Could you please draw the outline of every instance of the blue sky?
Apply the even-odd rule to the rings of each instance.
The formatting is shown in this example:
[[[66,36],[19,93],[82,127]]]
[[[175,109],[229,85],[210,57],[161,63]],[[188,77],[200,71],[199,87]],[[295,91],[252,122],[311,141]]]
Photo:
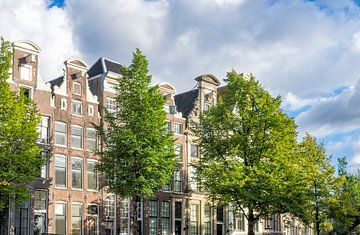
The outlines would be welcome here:
[[[303,136],[306,131],[314,135],[325,144],[328,153],[336,157],[347,155],[352,171],[360,167],[360,68],[360,0],[318,0],[314,1],[300,0],[150,0],[119,0],[115,1],[95,0],[90,4],[88,0],[31,0],[1,0],[0,5],[0,34],[12,41],[22,39],[32,40],[41,47],[41,77],[46,81],[59,76],[62,72],[63,61],[71,57],[81,58],[90,66],[98,57],[103,56],[126,64],[130,63],[132,51],[138,47],[146,54],[150,62],[150,70],[153,75],[154,82],[168,81],[174,85],[179,93],[193,88],[195,84],[194,78],[201,74],[212,73],[221,80],[226,77],[226,72],[232,69],[242,72],[252,72],[273,95],[281,95],[283,99],[283,108],[298,124],[299,136]]]

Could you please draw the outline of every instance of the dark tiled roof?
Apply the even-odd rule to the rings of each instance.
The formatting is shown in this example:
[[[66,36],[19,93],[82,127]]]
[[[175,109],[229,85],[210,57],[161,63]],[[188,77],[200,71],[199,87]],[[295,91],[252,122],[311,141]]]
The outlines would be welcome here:
[[[102,58],[100,58],[94,63],[96,64],[93,64],[87,72],[89,76],[89,77],[93,77],[99,74],[101,74],[105,72],[102,64]]]
[[[120,68],[121,64],[117,63],[118,62],[111,61],[107,59],[104,59],[105,64],[107,71],[110,71],[115,73],[120,74]]]
[[[187,118],[190,113],[194,107],[195,103],[195,100],[198,96],[198,89],[196,89],[187,92],[175,95],[175,103],[177,106],[177,110],[183,114],[183,117]]]
[[[61,85],[64,81],[64,76],[61,76],[57,78],[49,81],[46,83],[50,83],[51,89],[53,89],[55,85],[56,86],[60,87]]]
[[[87,72],[90,78],[100,74],[107,73],[108,71],[120,74],[120,68],[121,64],[118,63],[102,57],[95,62]]]

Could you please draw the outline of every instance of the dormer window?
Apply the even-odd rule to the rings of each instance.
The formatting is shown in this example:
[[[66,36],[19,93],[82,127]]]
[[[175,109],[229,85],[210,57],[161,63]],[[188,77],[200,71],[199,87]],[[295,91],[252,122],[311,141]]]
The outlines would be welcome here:
[[[73,94],[77,95],[81,95],[81,84],[74,82],[73,85]]]

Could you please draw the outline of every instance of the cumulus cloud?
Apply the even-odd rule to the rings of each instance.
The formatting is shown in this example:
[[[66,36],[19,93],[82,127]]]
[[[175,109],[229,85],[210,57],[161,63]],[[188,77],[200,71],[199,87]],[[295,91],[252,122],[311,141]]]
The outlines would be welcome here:
[[[323,137],[327,135],[345,133],[360,128],[360,81],[359,79],[355,86],[350,86],[349,88],[345,89],[337,96],[325,97],[322,98],[307,111],[300,114],[296,119],[299,126],[300,132],[308,131],[318,137]]]
[[[355,81],[355,77],[360,71],[355,59],[359,55],[354,50],[354,44],[349,43],[357,31],[360,19],[355,13],[359,12],[358,7],[348,0],[340,4],[325,3],[329,10],[324,10],[322,1],[315,2],[297,1],[278,1],[222,0],[200,1],[180,0],[176,1],[168,0],[149,1],[139,0],[128,1],[120,0],[110,4],[105,1],[95,1],[90,4],[86,0],[72,1],[68,0],[64,9],[70,21],[76,45],[85,59],[91,63],[99,56],[105,56],[126,64],[130,62],[131,54],[135,47],[142,49],[149,59],[152,73],[157,81],[171,81],[180,92],[192,88],[194,84],[193,78],[202,73],[213,73],[221,79],[232,69],[251,72],[270,89],[285,96],[289,91],[300,97],[312,96]]]
[[[38,44],[41,49],[40,66],[42,78],[45,80],[53,79],[61,73],[61,69],[64,61],[69,57],[76,56],[78,55],[78,51],[74,43],[70,20],[62,9],[56,8],[47,9],[47,1],[39,0],[28,1],[18,0],[2,0],[0,3],[0,33],[5,39],[10,41],[25,40],[30,40]]]

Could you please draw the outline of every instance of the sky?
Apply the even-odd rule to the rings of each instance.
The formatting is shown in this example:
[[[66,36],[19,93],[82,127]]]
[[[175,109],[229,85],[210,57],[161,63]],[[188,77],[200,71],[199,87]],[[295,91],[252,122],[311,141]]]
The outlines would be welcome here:
[[[338,157],[347,156],[350,170],[357,170],[360,166],[360,0],[195,0],[120,0],[114,1],[96,0],[0,0],[0,34],[9,41],[24,40],[31,40],[41,47],[40,70],[42,79],[46,81],[53,79],[62,74],[63,62],[70,58],[80,58],[90,66],[100,57],[105,57],[127,65],[131,62],[132,52],[139,47],[149,60],[151,73],[155,83],[166,81],[174,85],[178,93],[193,89],[195,84],[194,78],[205,73],[212,73],[223,81],[227,72],[234,69],[240,73],[251,72],[271,94],[283,96],[283,109],[297,122],[300,139],[307,131],[324,144],[334,163]]]

